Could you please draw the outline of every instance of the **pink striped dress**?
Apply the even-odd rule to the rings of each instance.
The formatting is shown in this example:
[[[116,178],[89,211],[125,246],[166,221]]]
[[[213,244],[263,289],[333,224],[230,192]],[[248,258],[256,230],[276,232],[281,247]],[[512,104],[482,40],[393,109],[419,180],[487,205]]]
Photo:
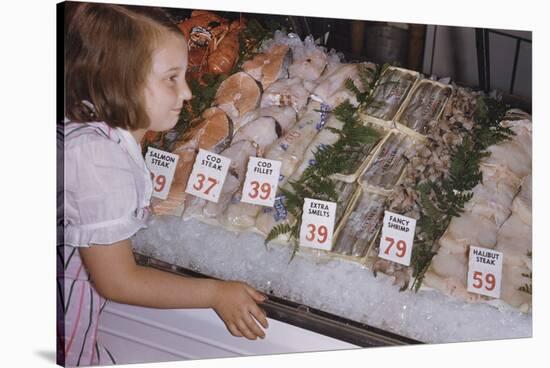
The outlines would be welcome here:
[[[149,172],[141,155],[140,146],[129,132],[120,128],[113,129],[101,121],[86,124],[66,123],[64,127],[64,165],[63,241],[58,241],[57,249],[58,329],[58,363],[68,366],[108,365],[116,363],[116,357],[98,339],[98,327],[101,313],[107,302],[94,288],[87,271],[80,258],[78,247],[105,246],[130,237],[146,225],[152,186]]]

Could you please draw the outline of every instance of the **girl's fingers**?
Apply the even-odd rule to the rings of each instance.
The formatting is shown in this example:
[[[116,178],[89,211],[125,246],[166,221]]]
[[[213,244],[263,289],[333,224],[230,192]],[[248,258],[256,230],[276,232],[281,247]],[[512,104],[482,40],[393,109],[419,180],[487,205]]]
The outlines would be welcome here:
[[[267,298],[265,295],[259,292],[253,288],[249,286],[247,286],[247,291],[256,302],[263,302],[268,299]]]
[[[253,305],[250,311],[250,312],[255,319],[261,324],[263,328],[267,329],[268,327],[268,322],[266,316],[266,312],[261,308],[256,305]]]
[[[251,331],[247,325],[244,320],[240,320],[237,322],[237,326],[240,332],[247,338],[251,340],[255,340],[256,339],[256,335]]]
[[[248,314],[244,316],[244,320],[249,330],[255,334],[255,336],[259,337],[263,339],[265,335],[264,331],[260,328],[253,318],[251,314]]]
[[[233,323],[229,323],[228,325],[227,323],[227,327],[231,334],[236,337],[241,337],[243,336],[239,330]]]

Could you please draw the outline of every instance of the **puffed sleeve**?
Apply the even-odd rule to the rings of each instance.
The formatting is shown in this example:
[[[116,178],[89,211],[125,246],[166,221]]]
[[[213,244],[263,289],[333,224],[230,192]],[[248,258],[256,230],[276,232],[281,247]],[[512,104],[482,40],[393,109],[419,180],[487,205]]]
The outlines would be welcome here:
[[[140,229],[146,226],[144,221],[136,216],[136,212],[139,205],[135,179],[129,157],[116,142],[105,138],[97,134],[86,134],[65,143],[64,178],[65,187],[64,192],[64,234],[65,244],[78,247],[86,247],[92,244],[109,244],[129,238]]]

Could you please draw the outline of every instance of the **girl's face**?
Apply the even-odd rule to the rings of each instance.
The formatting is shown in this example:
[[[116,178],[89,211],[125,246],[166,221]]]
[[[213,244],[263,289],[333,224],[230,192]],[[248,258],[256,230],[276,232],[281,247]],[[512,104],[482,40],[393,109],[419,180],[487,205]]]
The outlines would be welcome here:
[[[146,109],[150,122],[149,130],[158,132],[165,131],[174,127],[177,122],[184,101],[188,100],[192,97],[191,92],[185,80],[185,73],[187,68],[188,58],[187,45],[183,37],[168,32],[161,40],[158,46],[154,51],[152,57],[152,66],[151,71],[146,80],[144,94]]]

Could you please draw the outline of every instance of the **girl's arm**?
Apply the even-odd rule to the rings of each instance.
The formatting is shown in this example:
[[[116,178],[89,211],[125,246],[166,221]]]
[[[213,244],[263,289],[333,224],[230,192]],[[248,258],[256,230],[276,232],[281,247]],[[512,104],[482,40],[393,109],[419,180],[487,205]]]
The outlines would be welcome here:
[[[105,298],[116,302],[154,308],[213,308],[223,321],[230,332],[235,336],[244,336],[250,339],[266,336],[255,320],[259,321],[264,328],[268,327],[265,312],[256,304],[265,300],[265,296],[244,283],[184,277],[136,264],[132,251],[130,240],[124,240],[108,246],[97,245],[86,248],[79,248],[81,257],[89,273],[96,290]]]

